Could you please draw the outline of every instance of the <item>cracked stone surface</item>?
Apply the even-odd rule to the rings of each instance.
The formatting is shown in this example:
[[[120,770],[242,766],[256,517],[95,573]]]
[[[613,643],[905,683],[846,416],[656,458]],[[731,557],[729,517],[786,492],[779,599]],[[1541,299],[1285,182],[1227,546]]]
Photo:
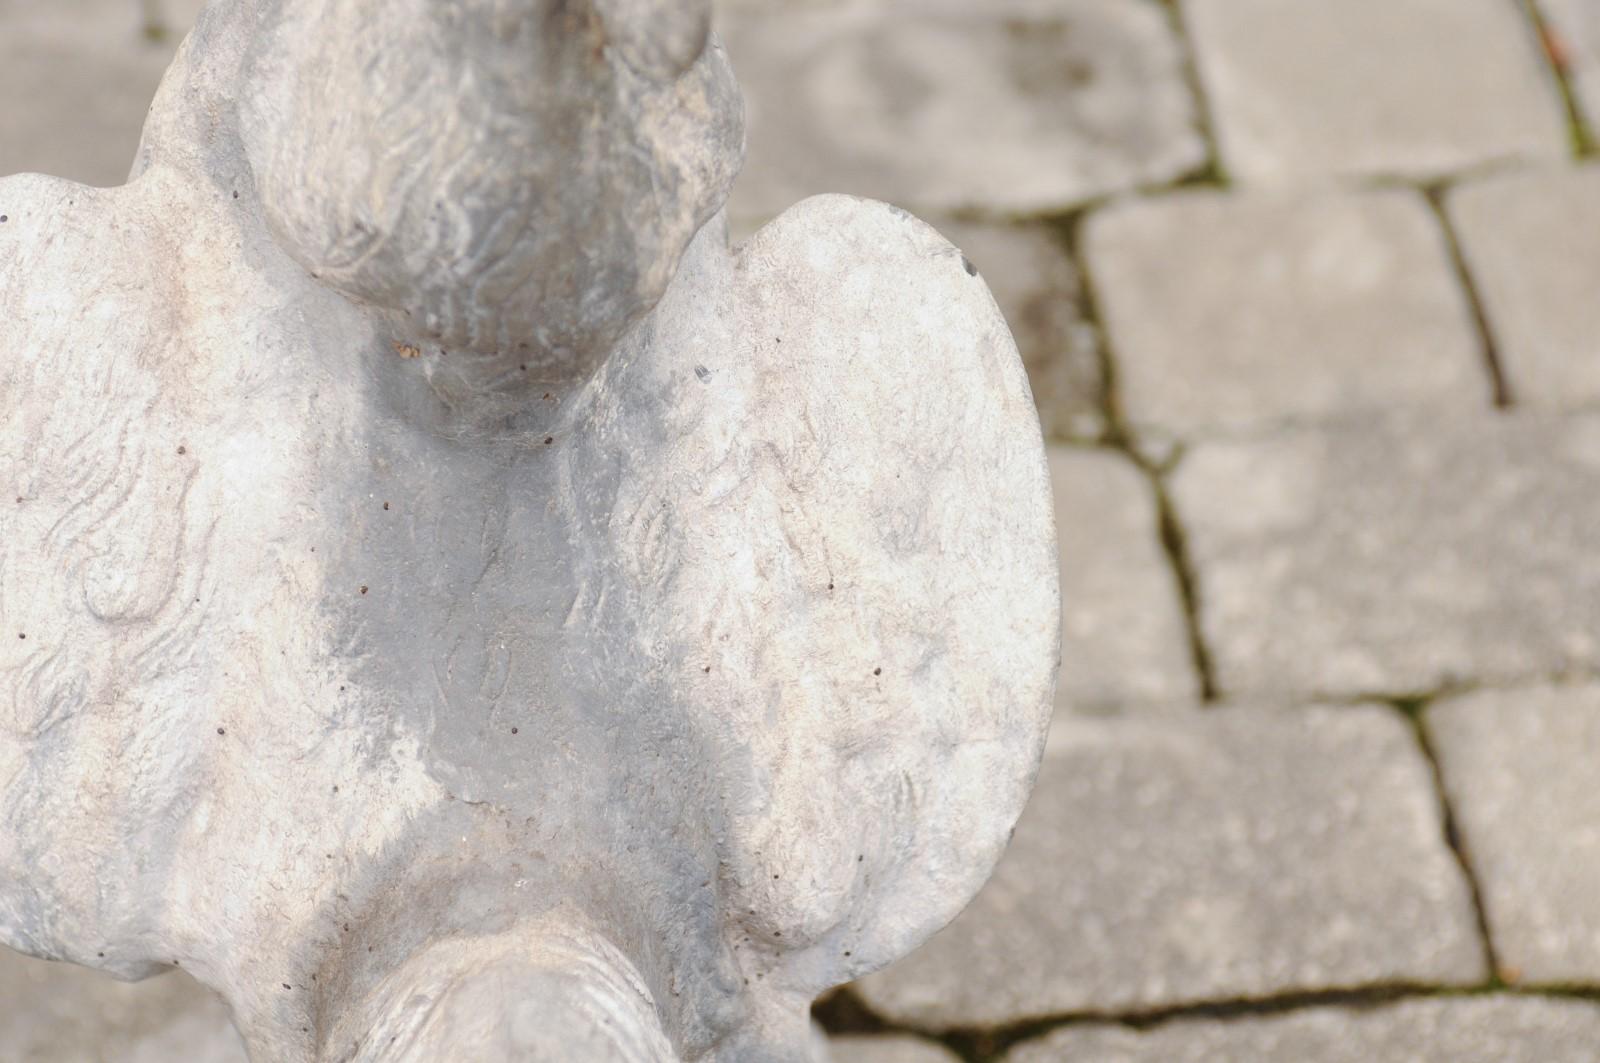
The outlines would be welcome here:
[[[1470,419],[1400,419],[1199,444],[1182,460],[1169,483],[1197,573],[1201,621],[1220,689],[1230,696],[1350,696],[1422,693],[1473,680],[1504,682],[1600,668],[1600,560],[1594,555],[1594,529],[1600,521],[1600,418],[1588,414],[1562,417],[1531,412]]]
[[[1368,1008],[1314,1007],[1284,1015],[1172,1021],[1145,1032],[1109,1026],[1067,1027],[1018,1046],[1005,1057],[1008,1063],[1251,1063],[1591,1063],[1600,1037],[1600,1007],[1586,1001],[1487,996],[1481,997],[1407,1001]]]
[[[988,224],[935,219],[936,228],[970,258],[991,290],[1010,327],[1024,362],[1045,435],[1061,439],[1097,439],[1105,433],[1104,384],[1096,331],[1085,315],[1085,295],[1080,277],[1058,232],[1042,226]]]
[[[1600,395],[1600,272],[1600,164],[1581,167],[1518,172],[1483,179],[1456,188],[1448,198],[1448,212],[1485,310],[1515,402],[1552,407],[1593,404]]]
[[[1137,428],[1181,436],[1247,429],[1283,422],[1352,417],[1384,409],[1425,407],[1466,412],[1487,408],[1491,388],[1469,305],[1459,287],[1437,219],[1419,194],[1390,188],[1376,191],[1225,194],[1203,190],[1132,200],[1092,215],[1085,226],[1084,253],[1113,357],[1124,411]]]
[[[1580,110],[1592,136],[1600,130],[1600,8],[1590,0],[1536,0],[1538,8],[1546,20],[1563,61]]]
[[[138,983],[122,982],[80,966],[37,960],[0,946],[0,1057],[20,1063],[172,1063],[248,1063],[244,1048],[221,999],[180,970]]]
[[[1437,703],[1428,709],[1425,720],[1467,858],[1479,887],[1502,976],[1509,982],[1528,984],[1600,984],[1600,787],[1596,787],[1596,765],[1600,763],[1600,685],[1546,686],[1477,692]]]
[[[920,1028],[990,1026],[1061,1014],[1138,1012],[1207,1000],[1245,998],[1392,983],[1471,985],[1486,973],[1468,885],[1447,846],[1430,769],[1405,720],[1389,709],[1354,706],[1298,710],[1229,709],[1150,720],[1057,717],[1035,793],[991,882],[953,924],[903,961],[856,984],[869,1006],[886,1017]]]
[[[958,1057],[937,1043],[916,1037],[888,1035],[884,1036],[862,1036],[835,1038],[829,1041],[831,1063],[958,1063]]]
[[[1426,180],[1461,170],[1507,160],[1555,160],[1567,156],[1569,146],[1560,94],[1542,59],[1533,30],[1515,3],[1487,0],[1180,0],[1225,168],[1229,175],[1247,183],[1279,184],[1361,176],[1400,176]]]
[[[1057,0],[1047,5],[1019,5],[998,19],[987,6],[941,2],[886,10],[854,3],[800,10],[730,10],[719,27],[747,95],[750,152],[744,177],[729,206],[733,215],[765,219],[802,196],[830,190],[884,199],[933,213],[970,208],[1000,214],[1060,210],[1112,191],[1171,180],[1201,165],[1205,157],[1178,41],[1159,6],[1142,0]]]
[[[1051,447],[1048,454],[1056,509],[1062,593],[1062,666],[1057,687],[1057,711],[1101,712],[1189,703],[1199,698],[1199,680],[1193,665],[1176,577],[1161,544],[1153,485],[1129,458],[1115,451],[1072,447]]]

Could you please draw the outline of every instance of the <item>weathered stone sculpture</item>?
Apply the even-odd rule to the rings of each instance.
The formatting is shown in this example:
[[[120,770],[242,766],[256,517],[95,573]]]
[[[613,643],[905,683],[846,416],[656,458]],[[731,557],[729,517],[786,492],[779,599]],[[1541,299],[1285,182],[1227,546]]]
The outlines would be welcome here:
[[[156,99],[129,185],[104,191],[28,174],[0,182],[0,941],[134,979],[178,963],[225,996],[256,1060],[801,1060],[811,1053],[807,1006],[818,992],[901,956],[953,916],[984,880],[1022,806],[1042,743],[1058,640],[1052,521],[1039,431],[1013,343],[974,267],[932,230],[897,209],[839,196],[807,200],[731,252],[719,210],[741,159],[741,103],[700,0],[216,0],[187,41]]]

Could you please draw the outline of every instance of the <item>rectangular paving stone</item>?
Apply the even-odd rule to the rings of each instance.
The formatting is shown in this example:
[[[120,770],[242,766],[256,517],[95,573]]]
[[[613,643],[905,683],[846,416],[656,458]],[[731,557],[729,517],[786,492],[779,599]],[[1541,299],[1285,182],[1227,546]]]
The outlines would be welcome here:
[[[1182,8],[1226,172],[1244,182],[1282,184],[1333,177],[1390,176],[1430,179],[1495,162],[1517,159],[1557,159],[1569,151],[1564,111],[1556,83],[1544,63],[1531,25],[1513,1],[1487,0],[1182,0]]]
[[[1137,428],[1183,435],[1246,429],[1284,422],[1354,417],[1381,410],[1422,407],[1464,411],[1488,408],[1492,387],[1469,304],[1457,278],[1440,224],[1419,193],[1395,188],[1379,190],[1233,194],[1199,191],[1127,201],[1087,219],[1083,249],[1117,371],[1122,408]]]
[[[1502,683],[1600,668],[1600,556],[1595,553],[1595,530],[1600,527],[1600,417],[1563,417],[1534,411],[1473,418],[1406,418],[1200,444],[1185,456],[1168,481],[1197,580],[1200,621],[1219,689],[1229,696],[1351,697],[1424,693],[1475,680]]]
[[[1593,1063],[1600,1040],[1600,1007],[1585,1001],[1513,996],[1486,996],[1469,998],[1419,999],[1368,1008],[1314,1007],[1279,1015],[1173,1021],[1144,1032],[1109,1026],[1070,1026],[1017,1046],[1005,1058],[1008,1063]]]
[[[1144,0],[1054,0],[1047,4],[928,3],[907,5],[805,4],[774,10],[725,7],[719,28],[746,95],[749,157],[732,199],[731,214],[766,219],[807,195],[843,191],[935,214],[967,209],[1007,215],[1057,211],[1113,191],[1171,180],[1203,165],[1206,155],[1178,41],[1161,8]]]
[[[1199,697],[1199,680],[1192,661],[1176,576],[1161,543],[1153,486],[1128,457],[1110,450],[1051,447],[1048,455],[1055,502],[1062,594],[1062,662],[1057,695],[1058,708],[1094,713],[1193,701]]]
[[[1577,104],[1591,136],[1600,135],[1600,7],[1591,0],[1536,0],[1538,9],[1545,20],[1551,39],[1550,43],[1564,67]]]
[[[1288,711],[1225,709],[1155,720],[1057,718],[1035,793],[992,880],[957,920],[908,958],[855,984],[869,1007],[893,1021],[928,1029],[987,1027],[1067,1014],[1142,1012],[1187,1004],[1386,984],[1468,985],[1482,980],[1486,972],[1468,886],[1446,843],[1432,774],[1410,727],[1397,712],[1368,705]]]
[[[945,237],[962,249],[989,287],[1012,332],[1027,371],[1046,438],[1090,440],[1101,438],[1106,430],[1103,374],[1096,331],[1085,315],[1082,281],[1059,234],[1044,226],[987,224],[930,218]]]
[[[1478,883],[1502,976],[1510,983],[1600,985],[1600,759],[1600,685],[1483,691],[1436,703],[1426,712],[1426,725],[1472,873]]]
[[[1483,304],[1515,402],[1567,407],[1600,399],[1600,165],[1587,166],[1512,172],[1456,187],[1447,200],[1449,216]]]

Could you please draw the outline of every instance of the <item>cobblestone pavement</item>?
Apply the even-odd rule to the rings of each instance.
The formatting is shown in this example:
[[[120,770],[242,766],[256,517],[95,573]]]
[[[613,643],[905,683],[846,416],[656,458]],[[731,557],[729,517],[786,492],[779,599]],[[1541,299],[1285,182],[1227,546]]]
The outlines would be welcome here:
[[[729,211],[740,234],[811,192],[848,191],[909,206],[941,227],[983,271],[1018,337],[1049,439],[1062,546],[1063,668],[1054,731],[1034,798],[992,883],[965,913],[915,955],[828,998],[817,1010],[843,1063],[1281,1061],[1285,1063],[1576,1063],[1600,1058],[1600,564],[1600,102],[1600,0],[719,0],[722,34],[749,96],[750,163]],[[125,0],[0,0],[0,171],[41,168],[107,184],[126,171],[144,104],[195,3]],[[12,961],[0,974],[0,1046],[31,1045],[22,1058],[78,1060],[94,1037],[120,1047],[106,1059],[156,1059],[178,1030],[194,1063],[239,1059],[214,1004],[180,972],[130,990],[62,968]]]

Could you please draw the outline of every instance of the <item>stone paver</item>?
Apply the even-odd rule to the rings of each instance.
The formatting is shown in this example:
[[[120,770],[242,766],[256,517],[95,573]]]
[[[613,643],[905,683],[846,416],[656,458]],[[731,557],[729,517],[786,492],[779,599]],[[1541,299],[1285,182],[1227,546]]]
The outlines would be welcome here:
[[[1052,447],[1049,454],[1059,547],[1062,595],[1062,667],[1058,684],[1057,706],[1087,713],[1196,701],[1200,684],[1192,662],[1176,578],[1161,543],[1153,488],[1141,471],[1125,456],[1110,450]]]
[[[1367,1009],[1321,1007],[1275,1016],[1173,1022],[1145,1032],[1106,1026],[1068,1027],[1019,1046],[1006,1056],[1007,1063],[1413,1063],[1593,1063],[1600,1040],[1600,1008],[1583,1001],[1497,996],[1455,999],[1414,1000]]]
[[[1179,44],[1159,6],[1142,0],[1054,0],[1010,10],[970,4],[903,5],[892,12],[855,4],[774,12],[727,10],[720,29],[747,96],[749,159],[731,202],[733,214],[767,218],[809,194],[845,191],[932,213],[969,208],[1000,214],[1055,211],[1112,191],[1173,179],[1203,164],[1205,157]]]
[[[1226,172],[1242,181],[1280,184],[1333,177],[1386,174],[1429,179],[1498,160],[1564,158],[1569,148],[1563,104],[1532,29],[1514,2],[1497,0],[1181,0]]]
[[[1465,681],[1507,682],[1600,667],[1600,557],[1595,554],[1595,529],[1600,526],[1600,417],[1520,414],[1466,419],[1410,419],[1199,445],[1185,457],[1169,482],[1197,578],[1200,618],[1219,688],[1229,696],[1351,696],[1423,693]]]
[[[1448,210],[1496,341],[1498,354],[1516,402],[1555,406],[1594,402],[1600,395],[1600,165],[1498,175],[1457,188],[1448,199]]]
[[[155,10],[162,26],[167,32],[181,36],[191,28],[202,10],[211,0],[142,0]]]
[[[1018,226],[935,220],[936,227],[972,261],[990,288],[1013,333],[1027,370],[1046,436],[1061,439],[1097,439],[1105,433],[1104,385],[1096,332],[1085,316],[1082,282],[1058,234],[1043,226]]]
[[[1058,716],[1037,788],[994,879],[956,921],[908,959],[855,984],[867,1004],[886,1017],[924,1028],[982,1026],[1068,1013],[1141,1011],[1189,1003],[1389,983],[1470,984],[1485,974],[1468,885],[1447,847],[1431,773],[1408,725],[1391,710],[1357,706],[1289,712],[1234,709],[1150,719],[1090,720]]]
[[[1600,7],[1591,0],[1535,0],[1553,38],[1553,46],[1560,56],[1579,107],[1591,135],[1600,134]]]
[[[1466,855],[1480,890],[1499,964],[1508,982],[1600,985],[1600,741],[1600,685],[1483,691],[1433,705],[1425,718]]]
[[[0,0],[0,98],[7,102],[0,109],[0,175],[22,172],[42,172],[103,186],[123,183],[133,162],[144,116],[179,40],[171,31],[158,41],[147,38],[138,0]]]
[[[31,1063],[173,1063],[247,1063],[246,1053],[221,1000],[187,975],[176,971],[137,983],[124,983],[81,967],[32,959],[0,946],[0,1059]]]
[[[1231,195],[1207,191],[1133,200],[1092,216],[1086,223],[1084,253],[1117,369],[1122,407],[1135,426],[1183,435],[1255,427],[1276,422],[1356,416],[1376,410],[1420,406],[1467,412],[1487,409],[1492,393],[1481,344],[1437,219],[1420,195],[1400,188],[1357,192]]]
[[[829,1043],[831,1063],[958,1063],[958,1057],[936,1043],[911,1036],[853,1036],[832,1039]]]

